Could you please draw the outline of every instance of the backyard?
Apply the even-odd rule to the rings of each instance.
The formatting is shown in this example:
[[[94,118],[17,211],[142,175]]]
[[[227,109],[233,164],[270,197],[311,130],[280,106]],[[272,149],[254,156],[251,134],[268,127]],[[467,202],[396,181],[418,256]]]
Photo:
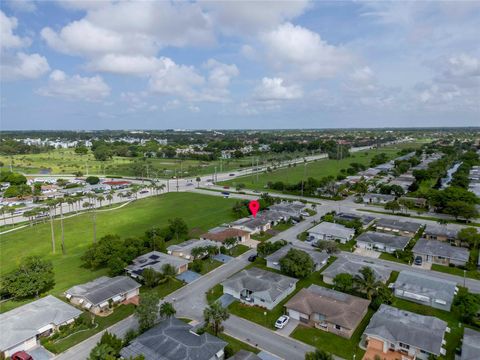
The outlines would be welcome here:
[[[93,271],[83,268],[80,257],[92,242],[93,232],[91,214],[86,213],[64,220],[66,254],[62,255],[60,248],[60,225],[58,219],[54,224],[57,246],[56,254],[52,254],[50,224],[47,223],[25,228],[3,235],[0,240],[0,256],[1,262],[0,275],[7,273],[19,265],[23,258],[30,255],[39,255],[52,261],[55,274],[55,287],[49,292],[58,295],[73,285],[86,282],[105,274],[108,270],[102,269]],[[120,209],[104,212],[97,212],[97,239],[107,234],[118,234],[123,238],[143,235],[145,231],[154,226],[162,227],[168,225],[168,219],[179,217],[184,219],[188,225],[191,232],[200,233],[220,224],[234,220],[231,208],[235,200],[226,199],[191,193],[172,193],[136,201]],[[1,311],[5,311],[23,302],[9,302],[2,304]],[[245,249],[238,249],[239,253]],[[187,202],[190,206],[184,207]]]

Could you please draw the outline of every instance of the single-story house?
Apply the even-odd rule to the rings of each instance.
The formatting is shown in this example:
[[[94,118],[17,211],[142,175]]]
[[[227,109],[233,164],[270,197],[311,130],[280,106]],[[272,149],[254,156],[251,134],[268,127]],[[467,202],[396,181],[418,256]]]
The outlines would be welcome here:
[[[362,345],[364,342],[366,349],[364,359],[368,358],[373,359],[377,355],[382,359],[387,353],[389,358],[395,358],[394,355],[397,354],[399,359],[418,359],[427,360],[431,354],[438,356],[445,355],[446,351],[443,347],[445,334],[448,328],[446,322],[437,318],[429,316],[425,316],[402,310],[383,304],[372,317],[362,336]]]
[[[185,272],[188,268],[189,261],[181,258],[156,251],[153,251],[146,254],[140,256],[133,260],[133,264],[130,265],[125,268],[126,272],[131,276],[135,278],[142,278],[141,274],[145,268],[150,268],[158,272],[162,272],[162,267],[167,264],[174,266],[178,274]]]
[[[464,334],[462,344],[460,360],[478,360],[480,352],[480,332],[473,330],[469,328],[465,327],[464,330]]]
[[[439,225],[427,224],[424,230],[422,237],[428,240],[437,240],[452,243],[457,243],[458,230],[453,228],[449,228],[448,225]]]
[[[372,216],[365,215],[361,215],[350,213],[344,213],[340,212],[340,213],[334,215],[334,220],[337,221],[344,221],[349,222],[354,221],[358,221],[362,224],[362,228],[367,228],[371,225],[372,225],[376,218]]]
[[[294,249],[304,251],[309,255],[313,262],[315,266],[315,271],[317,271],[326,264],[330,256],[324,251],[321,252],[314,249],[306,248],[302,248],[291,245],[286,245],[281,248],[275,252],[265,258],[267,267],[275,269],[280,271],[280,260],[287,254],[290,249]]]
[[[250,240],[250,232],[243,230],[234,228],[226,227],[218,227],[210,230],[209,232],[202,235],[200,237],[201,240],[209,240],[224,243],[227,239],[231,238],[235,238],[239,242],[244,242]]]
[[[288,315],[293,319],[298,320],[302,323],[346,338],[350,338],[357,327],[367,313],[370,301],[334,290],[321,287],[312,283],[308,288],[302,289],[285,304]]]
[[[331,264],[321,273],[323,276],[323,281],[328,284],[333,284],[333,280],[336,275],[346,273],[350,274],[354,276],[360,274],[360,270],[365,267],[370,267],[373,271],[377,280],[381,281],[384,283],[386,283],[390,276],[392,269],[380,264],[373,264],[369,262],[362,260],[352,260],[344,258],[339,258]]]
[[[392,253],[396,250],[404,250],[411,238],[406,236],[402,236],[385,233],[366,231],[368,232],[363,233],[356,238],[357,247],[370,250],[376,250],[389,253]]]
[[[134,358],[141,355],[147,360],[224,360],[224,352],[227,342],[206,332],[200,335],[195,333],[192,329],[192,326],[174,317],[162,321],[154,327],[148,330],[136,338],[120,351],[121,357],[125,359]]]
[[[432,263],[447,266],[451,264],[459,266],[463,266],[469,261],[469,250],[465,248],[453,246],[447,243],[436,240],[428,240],[421,238],[416,243],[412,250],[415,257],[420,256],[424,262]]]
[[[302,212],[304,212],[306,205],[303,203],[298,201],[290,202],[285,202],[285,201],[280,203],[269,206],[269,210],[280,212],[288,215],[289,217],[290,218],[297,219],[297,220],[302,218]]]
[[[209,240],[203,240],[191,239],[181,243],[169,246],[167,249],[167,254],[187,259],[188,260],[193,260],[191,253],[194,248],[203,247],[214,246],[218,248],[220,243]]]
[[[337,240],[341,243],[344,244],[349,241],[354,237],[355,233],[354,229],[349,228],[343,225],[324,221],[319,224],[308,230],[309,241],[330,240]]]
[[[403,196],[399,198],[399,202],[410,203],[417,207],[426,207],[427,205],[427,199],[423,198],[413,197]]]
[[[373,178],[378,175],[381,171],[378,169],[373,168],[369,168],[365,170],[358,173],[358,175],[364,177],[365,179],[369,179]]]
[[[453,299],[457,291],[457,286],[455,282],[437,278],[426,274],[406,270],[400,271],[400,273],[396,281],[393,286],[395,296],[424,305],[443,310],[450,311]]]
[[[382,194],[368,193],[363,196],[363,203],[370,204],[385,204],[388,202],[395,200],[395,196],[386,194]]]
[[[110,303],[117,304],[126,301],[131,301],[139,295],[139,289],[141,285],[131,278],[127,276],[118,276],[111,278],[106,276],[102,276],[90,282],[72,287],[65,292],[66,298],[73,304],[81,306],[86,309],[95,314],[99,314],[109,309]]]
[[[421,224],[414,222],[405,221],[401,221],[396,219],[386,218],[381,218],[377,220],[375,225],[376,231],[390,233],[398,235],[413,237],[422,226]]]
[[[287,276],[253,267],[253,268],[242,270],[226,280],[222,282],[224,294],[229,294],[243,303],[251,305],[255,305],[269,309],[273,308],[293,291],[298,280]]]
[[[251,234],[255,234],[269,230],[271,227],[271,221],[265,217],[259,216],[255,217],[251,216],[252,217],[244,218],[240,219],[233,222],[229,225],[233,228],[243,230],[248,232]]]
[[[394,169],[394,161],[389,161],[389,162],[382,164],[379,165],[374,168],[378,170],[381,172],[385,172],[387,173],[390,171]]]
[[[72,323],[83,312],[76,308],[51,295],[49,295],[38,300],[29,303],[4,313],[0,314],[0,353],[7,357],[18,351],[27,351],[36,346],[39,342],[39,338],[48,336],[57,331],[60,326]]]

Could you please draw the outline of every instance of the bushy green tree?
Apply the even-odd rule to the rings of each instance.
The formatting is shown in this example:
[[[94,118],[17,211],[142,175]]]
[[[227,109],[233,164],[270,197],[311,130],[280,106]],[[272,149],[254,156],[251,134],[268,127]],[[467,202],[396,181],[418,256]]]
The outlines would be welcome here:
[[[139,323],[139,328],[140,332],[144,332],[154,326],[158,316],[159,310],[159,299],[157,294],[153,292],[145,293],[140,296],[139,304],[135,310],[135,316]]]
[[[31,256],[22,260],[22,261],[18,268],[7,274],[1,279],[2,290],[14,297],[19,298],[25,298],[35,296],[39,296],[39,294],[52,288],[55,283],[53,267],[51,261],[45,260],[37,256]]]
[[[298,278],[304,278],[309,276],[314,270],[314,263],[312,259],[309,254],[304,251],[296,249],[290,249],[284,257],[280,259],[280,265],[281,271],[287,275],[292,276]]]
[[[340,273],[335,276],[333,280],[334,287],[335,289],[343,292],[350,293],[353,291],[354,287],[354,279],[352,275],[347,273]]]
[[[229,318],[229,313],[227,309],[223,307],[219,301],[212,303],[209,307],[204,309],[204,318],[207,325],[212,327],[214,335],[218,335],[219,331],[220,331],[222,322]]]

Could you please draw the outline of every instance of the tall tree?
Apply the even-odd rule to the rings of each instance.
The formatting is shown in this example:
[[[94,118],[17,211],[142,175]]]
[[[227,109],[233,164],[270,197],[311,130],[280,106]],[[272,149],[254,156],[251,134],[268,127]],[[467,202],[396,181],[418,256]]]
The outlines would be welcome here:
[[[153,292],[145,293],[141,295],[139,304],[135,310],[135,317],[138,319],[140,332],[143,332],[153,327],[157,319],[159,310],[159,299],[157,294]]]
[[[188,227],[184,220],[180,218],[176,218],[172,219],[169,219],[169,225],[168,227],[172,235],[175,237],[177,242],[178,242],[180,238],[185,236],[188,235]]]
[[[281,271],[287,275],[292,276],[299,278],[304,278],[310,275],[314,270],[314,263],[312,259],[309,254],[304,251],[291,248],[288,252],[284,257],[280,259],[280,265]]]
[[[204,319],[208,326],[211,326],[215,335],[218,335],[219,331],[220,331],[222,322],[229,318],[229,313],[227,309],[223,307],[219,301],[216,301],[208,307],[204,309]]]
[[[374,272],[371,267],[366,266],[359,270],[360,275],[355,275],[354,279],[356,286],[362,291],[366,293],[368,299],[371,300],[377,290],[382,284],[381,282],[377,280]]]

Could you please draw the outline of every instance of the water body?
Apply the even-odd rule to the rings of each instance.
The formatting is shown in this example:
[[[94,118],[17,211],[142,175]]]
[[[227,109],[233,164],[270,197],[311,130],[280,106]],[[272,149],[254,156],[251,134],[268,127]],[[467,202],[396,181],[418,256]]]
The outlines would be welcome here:
[[[442,178],[441,181],[441,185],[440,189],[445,189],[450,183],[452,179],[453,175],[458,169],[461,166],[462,162],[457,162],[459,163],[455,163],[447,172],[447,173],[446,177]]]

